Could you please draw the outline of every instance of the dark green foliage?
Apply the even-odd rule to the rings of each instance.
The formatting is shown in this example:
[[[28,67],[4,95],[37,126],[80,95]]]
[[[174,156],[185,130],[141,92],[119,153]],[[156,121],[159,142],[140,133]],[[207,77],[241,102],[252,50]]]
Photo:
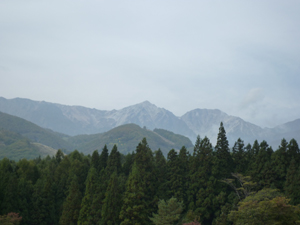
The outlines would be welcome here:
[[[155,208],[155,203],[152,197],[156,194],[155,185],[155,178],[153,173],[154,169],[154,162],[152,152],[149,147],[145,138],[139,143],[136,149],[135,161],[130,174],[126,185],[126,189],[123,200],[124,203],[121,210],[120,215],[121,223],[122,225],[129,224],[150,224],[149,215],[150,217]]]
[[[71,184],[69,189],[69,193],[63,205],[63,210],[61,218],[60,216],[59,224],[62,225],[76,225],[78,220],[80,210],[81,206],[82,195],[78,184],[78,180],[76,175],[75,174],[72,178]]]
[[[255,162],[252,167],[251,176],[252,176],[254,181],[259,183],[260,185],[270,187],[274,180],[274,171],[271,166],[271,158],[273,151],[271,147],[269,147],[266,141],[262,141],[259,147],[259,149]]]
[[[213,218],[214,210],[214,202],[213,204],[215,193],[215,188],[216,180],[212,173],[214,156],[213,158],[213,151],[212,146],[209,139],[206,137],[201,140],[197,155],[199,159],[199,167],[195,174],[196,178],[198,178],[197,183],[198,190],[197,190],[195,199],[194,200],[195,204],[194,211],[196,215],[200,216],[202,222],[205,222],[205,224],[211,223]]]
[[[95,186],[95,192],[93,196],[91,207],[91,210],[89,214],[91,218],[90,219],[91,223],[94,224],[100,223],[100,222],[102,218],[101,216],[102,212],[102,208],[104,203],[105,195],[107,188],[109,176],[108,178],[107,175],[104,169],[102,169],[99,174],[99,176],[97,180],[95,181],[97,182]]]
[[[215,148],[215,155],[216,157],[215,162],[214,173],[216,177],[216,178],[220,179],[225,178],[230,176],[230,174],[233,170],[233,161],[229,150],[229,146],[225,130],[223,126],[223,124],[221,121],[219,131]]]
[[[86,183],[85,193],[81,203],[81,207],[78,220],[78,225],[91,224],[91,218],[92,220],[91,212],[92,210],[91,209],[93,201],[96,195],[96,193],[98,182],[98,174],[96,169],[92,166],[89,171],[88,174],[87,178]]]
[[[295,139],[291,139],[288,145],[288,152],[287,150],[288,156],[288,161],[290,161],[294,158],[299,165],[300,161],[300,152],[298,144],[296,140]]]
[[[100,156],[98,152],[98,150],[95,150],[92,155],[91,162],[91,166],[95,168],[97,171],[98,172],[100,172],[101,168],[102,170],[100,162]]]
[[[145,192],[146,186],[141,175],[138,170],[137,163],[134,163],[126,185],[126,190],[124,194],[123,201],[124,202],[121,209],[119,217],[121,221],[120,225],[133,225],[137,224],[141,225],[145,224],[145,220],[149,223],[148,221],[147,204],[145,200],[146,196],[145,197]]]
[[[165,158],[163,155],[163,154],[159,148],[155,153],[155,158],[154,156],[155,164],[155,168],[156,184],[156,188],[157,192],[156,193],[157,199],[167,199],[168,188],[167,183],[167,163]]]
[[[235,143],[233,148],[232,149],[232,156],[235,168],[234,167],[234,172],[243,173],[247,170],[247,161],[246,154],[244,150],[244,142],[239,138]]]
[[[122,170],[121,161],[121,157],[120,153],[119,153],[116,145],[115,144],[108,158],[107,163],[106,172],[108,177],[110,177],[116,170],[117,174],[120,174]]]
[[[286,178],[286,180],[284,188],[286,194],[289,199],[291,200],[290,203],[294,205],[300,204],[300,169],[299,164],[297,164],[295,159],[293,158],[287,171]]]
[[[18,179],[15,173],[12,173],[7,180],[7,183],[3,191],[3,199],[1,202],[2,214],[6,214],[10,212],[18,212]]]
[[[102,171],[101,170],[106,168],[108,159],[108,149],[106,145],[105,145],[100,155],[99,162],[99,166],[95,168],[98,168],[98,172]]]
[[[101,224],[106,225],[120,225],[119,214],[121,210],[122,202],[122,188],[121,188],[119,179],[117,174],[117,170],[111,175],[105,195],[105,198],[103,202],[102,210],[101,214],[102,218],[101,220]]]
[[[188,223],[196,219],[203,225],[232,224],[228,217],[234,210],[241,213],[254,210],[257,216],[263,215],[275,224],[288,224],[294,216],[297,208],[288,204],[296,205],[300,203],[300,188],[299,148],[295,139],[288,142],[283,139],[278,149],[274,152],[265,141],[245,146],[241,139],[237,140],[232,152],[229,152],[224,128],[221,123],[218,142],[214,152],[208,137],[202,139],[198,136],[192,156],[183,146],[180,151],[172,149],[169,153],[166,161],[160,149],[153,153],[144,138],[136,148],[136,152],[124,156],[120,154],[116,144],[109,155],[106,145],[100,156],[96,150],[92,156],[75,151],[68,155],[64,154],[62,150],[58,150],[54,156],[38,157],[33,160],[23,159],[17,162],[11,161],[6,158],[0,160],[0,215],[7,215],[10,211],[18,213],[22,218],[21,224],[29,225],[86,224],[141,224],[145,225],[152,224],[150,218],[157,209],[159,200],[166,200],[174,197],[183,202],[179,223]],[[257,204],[253,201],[244,201],[250,194],[267,187],[275,187],[286,194],[287,198],[281,195],[273,198],[264,200]],[[273,207],[275,213],[267,214],[261,214],[259,204],[269,207]],[[249,174],[253,174],[253,180],[257,182],[258,186],[251,182]],[[225,159],[229,160],[234,164],[229,164]],[[232,172],[241,170],[241,174]],[[280,213],[274,220],[273,216]],[[5,143],[10,143],[8,138]]]
[[[123,172],[124,172],[126,176],[129,176],[130,171],[131,171],[133,163],[134,163],[135,154],[134,152],[132,153],[128,153],[125,157],[125,161],[123,165]]]
[[[280,145],[278,150],[272,154],[272,158],[271,159],[272,163],[271,164],[274,171],[274,183],[275,187],[282,190],[284,186],[286,174],[287,174],[287,170],[289,166],[290,161],[287,153],[288,148],[288,144],[284,138],[281,142],[281,145]]]

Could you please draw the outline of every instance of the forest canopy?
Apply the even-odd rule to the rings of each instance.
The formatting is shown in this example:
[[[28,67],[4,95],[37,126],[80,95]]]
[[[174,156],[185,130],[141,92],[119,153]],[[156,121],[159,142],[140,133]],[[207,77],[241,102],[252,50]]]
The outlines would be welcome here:
[[[192,152],[188,152],[184,145],[178,152],[171,148],[166,159],[160,149],[151,150],[145,137],[130,154],[124,155],[119,152],[116,145],[109,151],[106,145],[100,151],[95,150],[92,155],[85,155],[76,150],[67,155],[59,149],[55,156],[29,160],[23,159],[16,162],[7,158],[0,160],[0,221],[5,221],[9,224],[41,225],[60,224],[119,224],[123,225],[136,224],[200,224],[204,225],[237,224],[296,224],[300,219],[300,212],[298,204],[300,204],[300,155],[298,143],[293,139],[288,142],[283,138],[280,146],[274,151],[264,140],[260,143],[246,144],[240,138],[236,141],[233,148],[229,147],[225,129],[221,123],[216,145],[214,147],[207,137],[202,138],[198,136]],[[169,215],[168,220],[162,215]]]

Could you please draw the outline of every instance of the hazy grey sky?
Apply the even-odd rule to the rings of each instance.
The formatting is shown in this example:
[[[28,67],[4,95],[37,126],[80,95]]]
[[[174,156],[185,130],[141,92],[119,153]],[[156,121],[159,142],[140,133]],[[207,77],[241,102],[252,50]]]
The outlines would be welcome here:
[[[49,1],[37,0],[0,0],[0,96],[7,98],[19,97],[71,105],[78,105],[105,110],[118,109],[147,100],[156,105],[172,111],[177,117],[194,108],[218,108],[225,112],[261,126],[271,127],[300,117],[300,1],[280,0],[195,1],[159,0],[144,1],[56,0]]]

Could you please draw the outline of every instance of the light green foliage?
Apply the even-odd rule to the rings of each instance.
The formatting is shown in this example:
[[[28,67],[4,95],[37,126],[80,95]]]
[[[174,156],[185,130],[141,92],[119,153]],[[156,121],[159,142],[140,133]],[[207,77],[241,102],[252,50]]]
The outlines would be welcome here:
[[[170,225],[174,224],[174,222],[178,221],[183,210],[183,201],[179,202],[176,198],[173,197],[166,201],[164,200],[160,200],[158,204],[158,212],[157,214],[153,213],[153,217],[149,219],[156,225]]]
[[[296,224],[296,222],[300,220],[299,215],[300,210],[299,207],[293,206],[288,204],[290,201],[283,196],[275,189],[264,189],[254,194],[249,196],[242,201],[238,204],[239,206],[237,211],[231,211],[228,217],[236,225],[248,224],[251,225],[275,225],[273,224],[282,225]]]

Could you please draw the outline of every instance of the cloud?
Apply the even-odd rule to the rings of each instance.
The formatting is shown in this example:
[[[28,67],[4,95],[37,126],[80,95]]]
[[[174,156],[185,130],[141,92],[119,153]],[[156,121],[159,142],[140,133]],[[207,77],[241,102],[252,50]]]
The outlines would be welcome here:
[[[253,106],[254,105],[263,100],[265,96],[262,88],[252,88],[247,94],[244,98],[240,104],[241,109],[246,109]]]

